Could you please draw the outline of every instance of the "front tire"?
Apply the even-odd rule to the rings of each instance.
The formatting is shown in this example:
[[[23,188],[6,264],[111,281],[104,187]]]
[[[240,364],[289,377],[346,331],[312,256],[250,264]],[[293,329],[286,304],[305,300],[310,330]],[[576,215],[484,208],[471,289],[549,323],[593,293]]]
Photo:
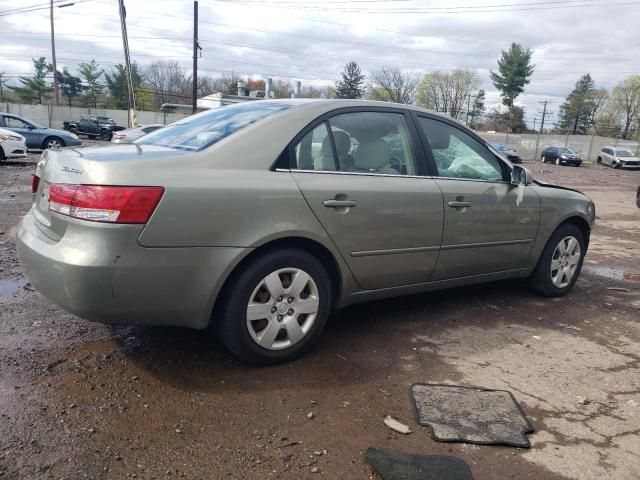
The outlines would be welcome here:
[[[561,165],[561,161],[560,158],[557,158],[555,163],[557,163],[555,164],[559,166]]]
[[[572,288],[580,274],[586,250],[586,243],[583,233],[576,225],[567,223],[562,225],[556,230],[547,243],[529,280],[530,287],[542,296],[551,297],[565,296]]]
[[[327,321],[331,308],[331,292],[329,276],[322,264],[315,256],[296,248],[270,251],[255,259],[233,274],[222,293],[221,303],[212,325],[227,348],[242,360],[254,364],[266,365],[290,361],[310,350],[317,341]]]
[[[65,145],[64,141],[61,138],[57,137],[49,137],[47,138],[46,138],[43,144],[43,148],[46,149],[55,149],[64,147]]]
[[[546,163],[546,156],[544,155],[542,155],[541,158],[542,163]]]
[[[100,132],[100,139],[107,141],[110,141],[112,137],[112,133],[108,131],[104,130]]]

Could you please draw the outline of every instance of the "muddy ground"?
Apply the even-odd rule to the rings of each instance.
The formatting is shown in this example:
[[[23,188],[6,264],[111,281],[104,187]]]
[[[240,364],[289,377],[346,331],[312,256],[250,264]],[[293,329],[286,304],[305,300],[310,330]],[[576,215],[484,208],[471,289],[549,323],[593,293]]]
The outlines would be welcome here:
[[[476,479],[640,478],[640,282],[624,280],[624,273],[640,273],[640,210],[633,204],[640,172],[622,172],[595,165],[577,168],[530,164],[535,176],[581,189],[593,197],[597,207],[597,224],[582,275],[571,295],[555,300],[539,298],[514,281],[394,299],[350,307],[334,315],[317,349],[296,363],[258,369],[236,362],[217,341],[201,332],[168,328],[112,327],[86,322],[63,311],[26,286],[15,252],[15,225],[30,206],[30,179],[36,156],[27,161],[0,165],[0,478],[40,479],[121,478],[285,478],[377,479],[363,460],[362,451],[372,445],[406,452],[451,454],[467,461]],[[409,398],[409,385],[418,382],[448,383],[511,390],[536,429],[530,449],[434,442],[427,428],[418,426]],[[414,433],[405,437],[392,432],[381,423],[387,413],[411,426]]]

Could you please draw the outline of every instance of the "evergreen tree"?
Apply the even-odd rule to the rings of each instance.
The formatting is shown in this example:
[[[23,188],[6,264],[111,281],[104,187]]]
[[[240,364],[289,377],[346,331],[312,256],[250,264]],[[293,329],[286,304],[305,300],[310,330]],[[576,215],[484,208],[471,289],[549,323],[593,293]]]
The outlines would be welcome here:
[[[560,107],[558,127],[563,132],[570,130],[572,134],[586,134],[593,125],[595,115],[599,105],[598,97],[599,93],[594,82],[589,73],[586,73],[576,82],[574,90],[568,95],[565,101]]]
[[[518,95],[524,91],[524,86],[530,82],[530,78],[534,70],[534,65],[531,64],[532,51],[528,48],[524,48],[520,45],[513,42],[508,51],[502,51],[501,57],[498,61],[498,67],[499,73],[491,72],[491,78],[494,85],[501,93],[503,103],[508,106],[512,106],[515,99]]]
[[[336,87],[335,92],[336,98],[347,99],[356,99],[362,97],[365,90],[364,81],[365,77],[362,73],[360,68],[354,60],[345,65],[343,72],[341,74],[342,80],[336,83]]]
[[[35,72],[33,76],[29,77],[20,76],[19,80],[23,87],[13,87],[21,100],[25,103],[33,103],[42,104],[43,97],[53,89],[46,80],[47,75],[53,70],[52,65],[47,62],[45,57],[39,57],[38,59],[32,58]]]
[[[473,102],[470,114],[469,113],[470,119],[471,124],[474,118],[482,116],[485,110],[485,91],[481,89],[477,93],[473,98]]]
[[[84,89],[81,78],[70,73],[66,66],[64,67],[61,73],[59,70],[56,74],[60,89],[63,95],[67,97],[69,106],[70,108],[72,105],[72,100],[80,95]]]
[[[79,68],[79,72],[84,82],[84,87],[86,91],[86,95],[85,97],[87,105],[93,105],[94,108],[97,108],[97,97],[102,91],[102,86],[98,83],[104,72],[98,65],[94,59],[89,63],[80,63]]]
[[[114,109],[128,109],[128,84],[126,71],[126,67],[118,63],[110,73],[105,73],[105,77],[108,89],[111,97],[110,104]],[[140,88],[142,84],[142,78],[137,64],[133,63],[131,65],[132,82],[134,88],[134,92]]]

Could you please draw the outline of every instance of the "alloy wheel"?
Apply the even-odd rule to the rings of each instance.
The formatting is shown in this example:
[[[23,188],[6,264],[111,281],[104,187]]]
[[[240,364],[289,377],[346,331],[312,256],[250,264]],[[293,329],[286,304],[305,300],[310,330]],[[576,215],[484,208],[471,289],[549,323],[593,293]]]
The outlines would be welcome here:
[[[55,139],[49,139],[46,144],[46,148],[48,149],[52,149],[61,148],[62,146],[61,142],[59,140]]]
[[[543,155],[541,158],[542,163],[546,163],[546,156]]]
[[[316,319],[319,309],[319,292],[316,283],[310,275],[300,268],[284,268],[275,271],[268,275],[260,281],[251,294],[246,311],[246,326],[251,337],[259,346],[268,350],[280,350],[291,347],[301,341],[310,331]]]
[[[558,288],[566,288],[570,283],[574,276],[581,258],[581,251],[580,244],[576,238],[572,236],[567,236],[562,239],[556,247],[552,255],[550,272],[552,283]]]
[[[557,158],[556,161],[556,165],[560,165],[561,163],[561,162],[560,158]]]

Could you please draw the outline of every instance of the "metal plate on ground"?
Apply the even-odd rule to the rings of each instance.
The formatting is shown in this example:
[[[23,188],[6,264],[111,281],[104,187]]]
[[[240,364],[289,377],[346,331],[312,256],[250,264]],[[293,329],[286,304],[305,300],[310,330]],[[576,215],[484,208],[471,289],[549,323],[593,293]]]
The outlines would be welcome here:
[[[535,431],[511,393],[507,391],[472,388],[447,385],[415,384],[410,388],[419,424],[431,427],[434,439],[447,442],[465,442],[479,444],[502,444],[520,447],[531,447],[526,434]]]
[[[367,463],[380,475],[383,480],[472,480],[472,475],[466,463],[455,457],[436,455],[407,454],[380,448],[369,447],[364,454]]]

